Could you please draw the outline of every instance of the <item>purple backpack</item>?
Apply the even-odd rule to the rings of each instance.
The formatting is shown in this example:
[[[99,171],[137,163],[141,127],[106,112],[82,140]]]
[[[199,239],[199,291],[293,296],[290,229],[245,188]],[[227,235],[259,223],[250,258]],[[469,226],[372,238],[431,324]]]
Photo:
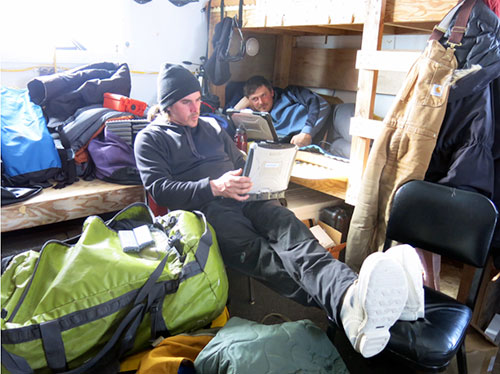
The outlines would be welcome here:
[[[91,140],[88,147],[88,151],[95,165],[95,173],[97,178],[106,181],[119,184],[130,185],[138,185],[142,184],[138,170],[135,161],[133,149],[122,139],[117,135],[105,128],[103,132],[97,137]]]

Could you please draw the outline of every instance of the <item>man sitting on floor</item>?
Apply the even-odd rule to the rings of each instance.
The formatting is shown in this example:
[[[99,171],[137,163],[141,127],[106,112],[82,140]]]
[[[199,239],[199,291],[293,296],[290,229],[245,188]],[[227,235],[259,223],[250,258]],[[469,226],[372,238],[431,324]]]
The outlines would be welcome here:
[[[366,259],[358,276],[345,264],[334,259],[318,242],[307,227],[289,210],[273,200],[259,201],[246,201],[253,181],[241,175],[244,159],[232,140],[223,130],[199,118],[201,98],[199,83],[189,71],[178,65],[167,64],[161,68],[158,83],[158,99],[162,115],[140,132],[135,140],[135,156],[144,186],[158,204],[172,209],[201,210],[215,230],[223,258],[226,265],[257,279],[275,291],[304,305],[322,307],[333,322],[342,327],[356,350],[367,358],[379,353],[390,339],[389,329],[401,315],[415,317],[423,306],[422,278],[418,261],[413,261],[415,253],[411,247],[397,247],[386,253],[374,253]]]
[[[253,76],[245,82],[243,89],[245,97],[235,105],[235,109],[241,109],[249,107],[254,111],[269,112],[271,116],[278,136],[284,141],[292,143],[300,147],[310,145],[314,136],[319,132],[325,123],[331,109],[330,104],[320,96],[306,88],[297,86],[289,86],[285,89],[275,87],[273,88],[270,82],[262,76]]]

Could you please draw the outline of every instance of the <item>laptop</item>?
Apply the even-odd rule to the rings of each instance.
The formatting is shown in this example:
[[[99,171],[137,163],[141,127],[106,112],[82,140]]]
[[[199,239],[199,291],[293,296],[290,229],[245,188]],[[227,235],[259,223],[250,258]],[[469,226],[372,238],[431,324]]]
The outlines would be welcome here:
[[[246,130],[248,141],[259,141],[278,142],[279,140],[274,127],[270,114],[266,112],[257,112],[250,109],[237,110],[233,109],[227,109],[226,113],[229,116],[236,128],[242,127]]]
[[[285,143],[255,142],[251,144],[244,168],[243,175],[251,178],[253,185],[249,193],[250,197],[249,200],[267,200],[271,199],[284,198],[289,182],[296,155],[298,149],[296,145]]]

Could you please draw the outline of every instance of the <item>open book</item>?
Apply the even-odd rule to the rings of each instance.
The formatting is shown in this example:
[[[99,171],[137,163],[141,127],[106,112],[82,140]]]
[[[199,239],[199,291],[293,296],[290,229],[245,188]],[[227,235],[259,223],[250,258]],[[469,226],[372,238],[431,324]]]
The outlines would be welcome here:
[[[251,144],[245,166],[243,172],[243,176],[249,176],[253,182],[253,186],[249,194],[251,200],[265,200],[279,198],[283,198],[285,191],[288,187],[289,182],[297,151],[297,146],[289,143],[280,143],[256,142]]]

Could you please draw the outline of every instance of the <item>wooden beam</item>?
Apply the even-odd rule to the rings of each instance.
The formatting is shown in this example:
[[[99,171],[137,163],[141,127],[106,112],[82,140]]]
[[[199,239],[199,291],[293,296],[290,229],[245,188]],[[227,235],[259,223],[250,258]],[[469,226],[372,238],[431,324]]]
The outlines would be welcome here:
[[[354,0],[347,2],[340,0],[315,0],[314,2],[302,0],[244,0],[243,11],[243,28],[260,28],[299,27],[308,26],[321,28],[328,27],[337,27],[351,30],[356,27],[360,28],[366,22],[370,22],[369,17],[365,11],[367,0]],[[390,31],[395,33],[404,32],[404,29],[411,29],[418,32],[431,32],[433,26],[439,22],[456,3],[456,0],[428,0],[424,2],[412,0],[388,0],[383,20],[387,24]],[[225,16],[232,17],[238,14],[239,0],[227,0],[224,9]],[[220,19],[220,0],[213,0],[211,4],[211,14]]]
[[[433,21],[437,23],[445,16],[447,12],[457,4],[457,0],[428,0],[424,1],[406,0],[388,0],[384,18],[384,22],[395,23],[409,23]]]
[[[383,127],[383,123],[382,121],[363,118],[361,117],[352,117],[350,124],[350,135],[360,137],[371,139],[376,139],[380,133]]]
[[[224,0],[225,7],[226,6],[238,6],[239,4],[239,0]],[[219,8],[221,5],[221,0],[212,0],[211,5],[214,8]],[[244,0],[243,4],[245,5],[243,6],[252,5],[256,5],[257,1],[258,0]]]
[[[370,147],[370,139],[362,137],[354,136],[352,138],[350,158],[351,166],[348,187],[346,194],[346,202],[355,206],[360,189],[363,172],[368,158]],[[367,11],[366,22],[364,25],[361,49],[365,51],[373,51],[380,50],[382,40],[383,24],[383,20],[385,16],[386,0],[369,0],[367,6]],[[360,117],[366,119],[372,119],[378,75],[377,71],[363,69],[359,71],[358,86],[359,86],[356,99],[355,117]]]
[[[339,36],[348,35],[360,35],[362,27],[358,25],[354,30],[353,26],[351,30],[348,26],[344,27],[338,26],[334,27],[327,25],[329,26],[287,26],[283,27],[275,28],[275,30],[283,31],[287,31],[296,35],[341,35]]]
[[[416,60],[421,55],[422,51],[398,51],[394,50],[376,51],[370,50],[368,51],[362,50],[357,51],[356,66],[357,69],[390,71],[408,72]]]
[[[347,182],[343,180],[331,179],[314,179],[297,177],[292,175],[290,179],[291,182],[295,183],[314,190],[319,191],[332,196],[345,200],[347,187]]]
[[[274,62],[273,85],[278,87],[285,88],[289,83],[289,79],[290,69],[292,58],[292,46],[294,39],[291,35],[278,35],[276,43],[276,48]]]

